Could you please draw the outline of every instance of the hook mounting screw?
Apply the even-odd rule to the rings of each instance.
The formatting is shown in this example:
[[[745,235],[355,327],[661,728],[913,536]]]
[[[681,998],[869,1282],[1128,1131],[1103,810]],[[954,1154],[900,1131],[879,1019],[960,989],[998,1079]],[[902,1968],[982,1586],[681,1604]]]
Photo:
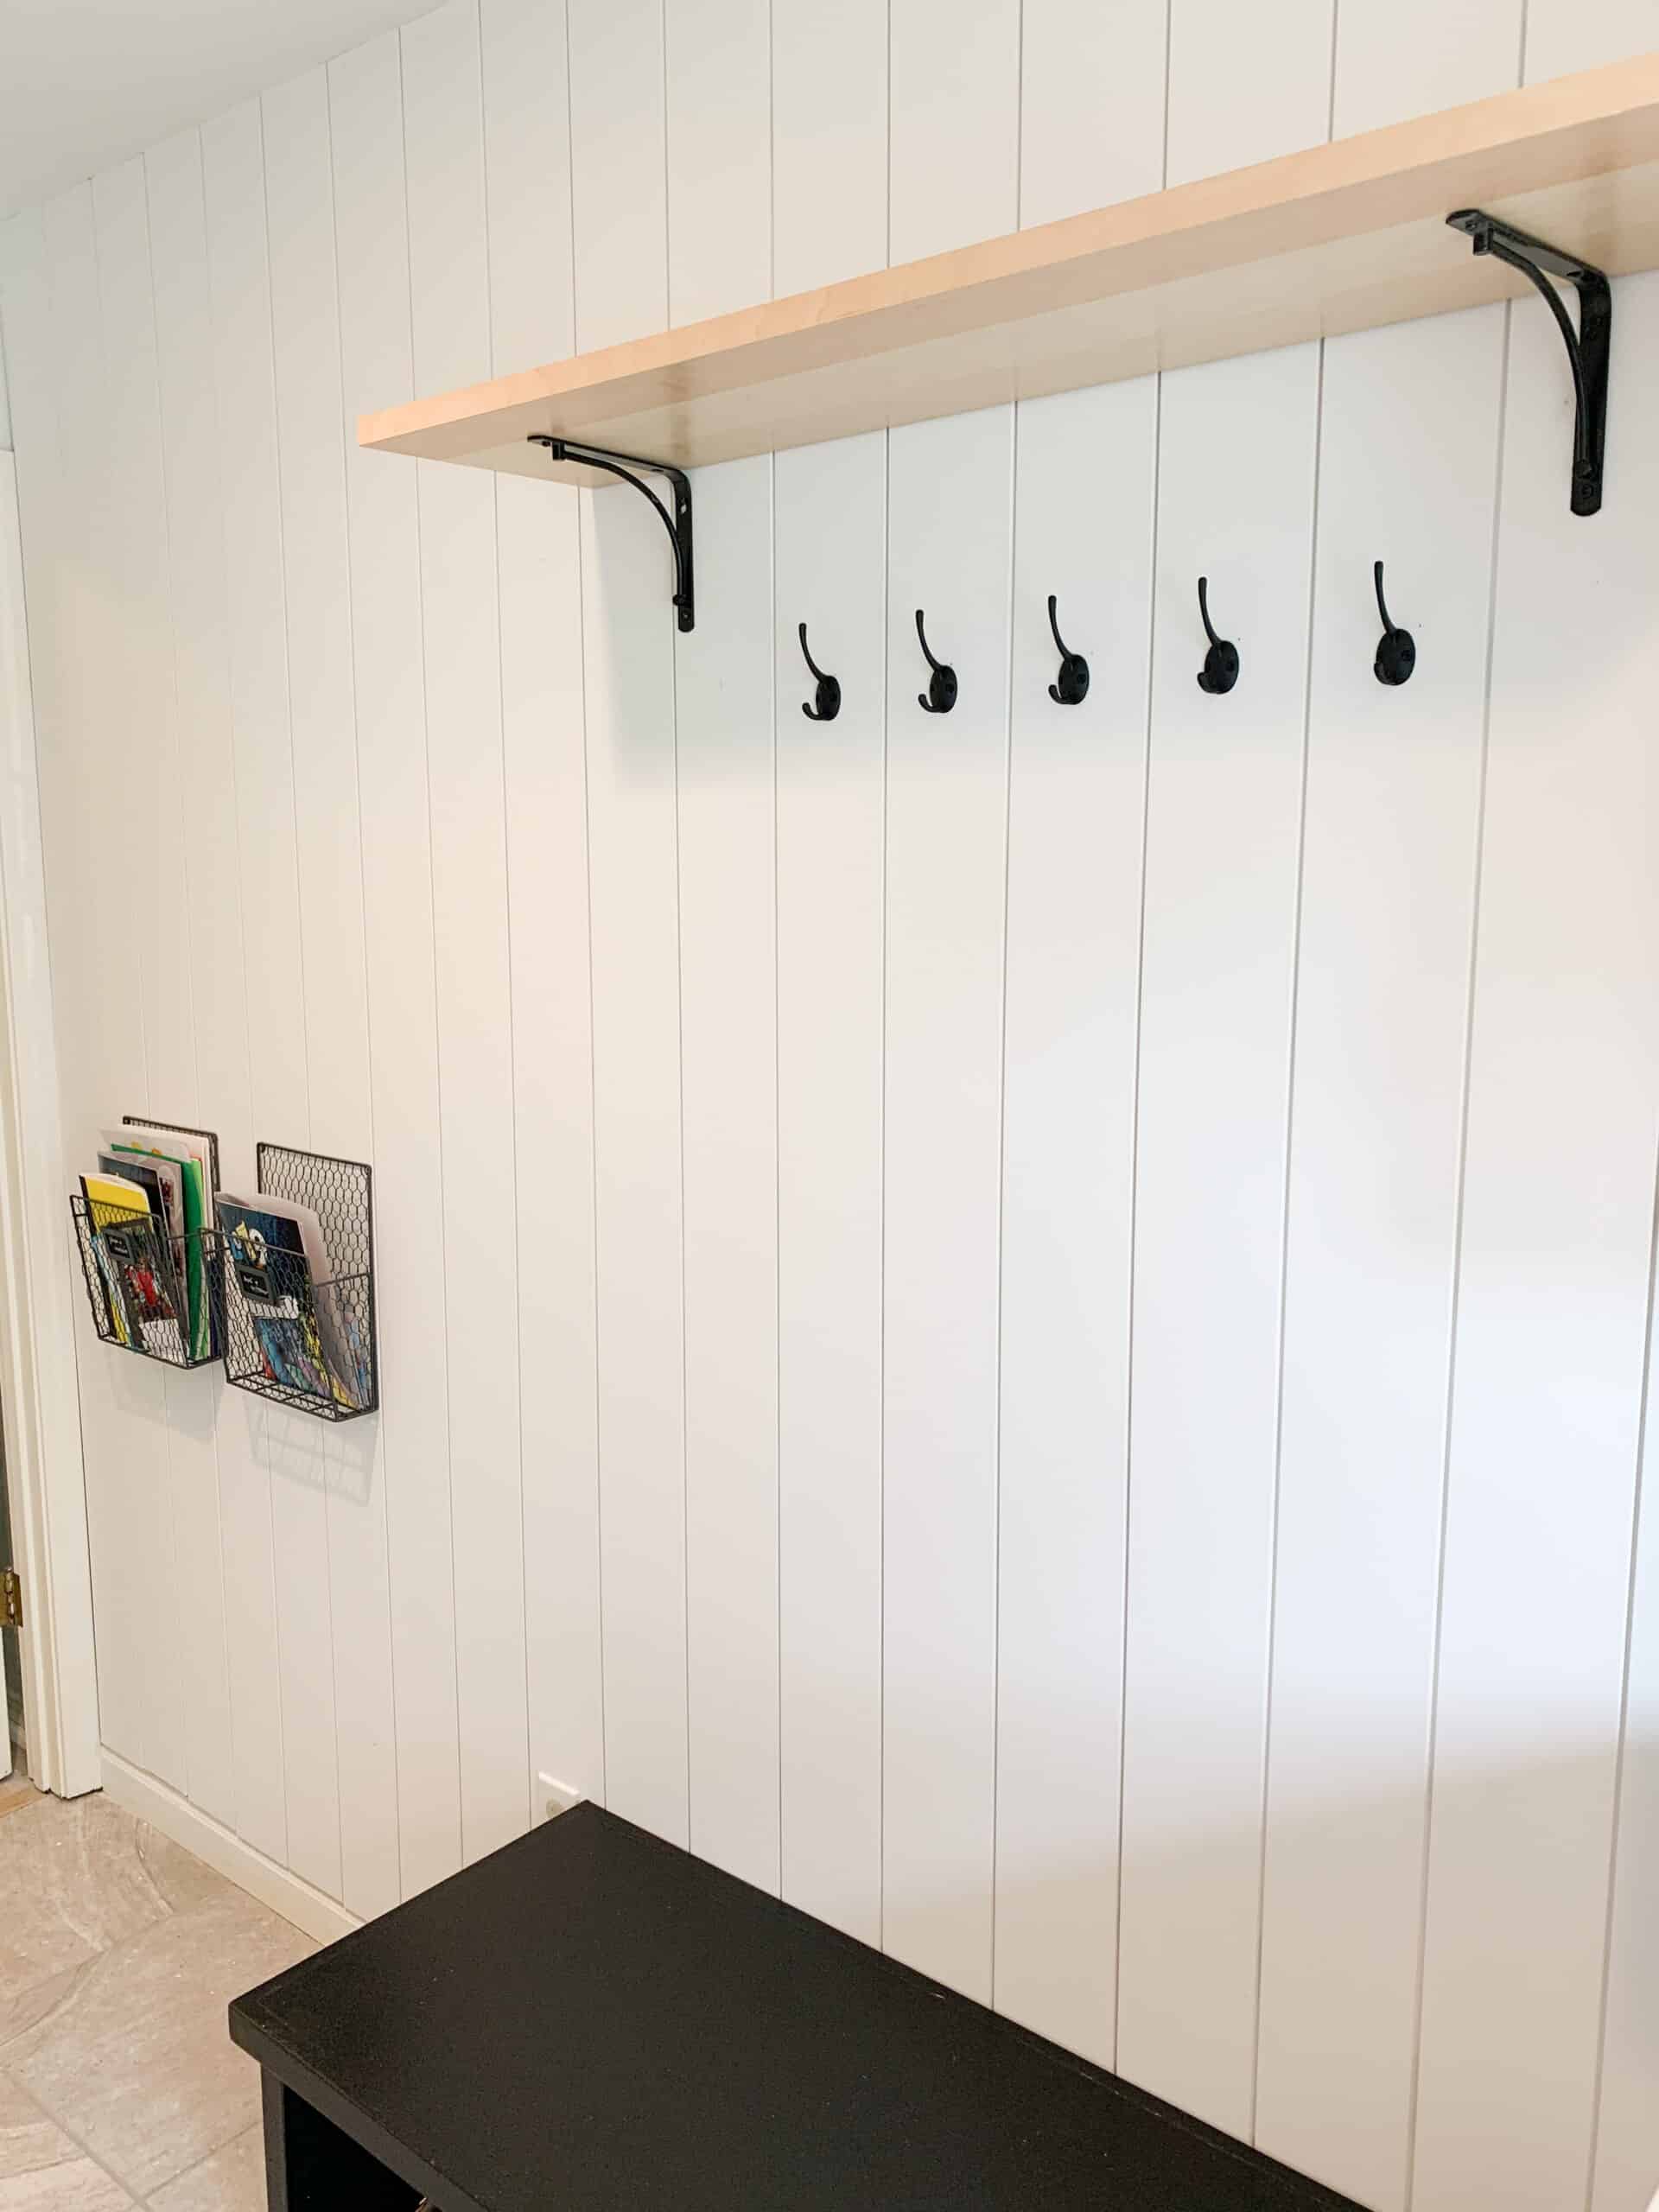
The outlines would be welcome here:
[[[1082,702],[1088,693],[1090,677],[1089,664],[1085,657],[1068,651],[1058,630],[1056,594],[1050,594],[1047,601],[1048,618],[1055,645],[1061,657],[1058,680],[1048,686],[1050,699],[1061,705],[1074,706]]]
[[[925,712],[944,715],[951,711],[957,702],[958,690],[957,677],[953,666],[938,660],[929,648],[925,632],[925,613],[919,607],[916,612],[916,626],[920,645],[931,672],[927,692],[918,694],[918,702]]]
[[[1411,632],[1393,624],[1386,605],[1383,590],[1383,562],[1379,559],[1374,563],[1374,582],[1379,613],[1383,625],[1383,633],[1378,645],[1373,669],[1377,680],[1385,686],[1396,687],[1408,681],[1415,668],[1416,645]]]
[[[1237,681],[1240,671],[1240,658],[1236,645],[1218,636],[1211,622],[1207,604],[1207,577],[1200,576],[1198,586],[1199,610],[1210,645],[1203,670],[1196,678],[1200,689],[1210,694],[1221,695],[1230,691]]]
[[[799,643],[807,667],[816,680],[816,697],[813,705],[802,702],[802,713],[810,721],[828,722],[836,719],[841,709],[842,693],[838,679],[819,669],[814,662],[807,644],[807,626],[804,620],[798,626]]]

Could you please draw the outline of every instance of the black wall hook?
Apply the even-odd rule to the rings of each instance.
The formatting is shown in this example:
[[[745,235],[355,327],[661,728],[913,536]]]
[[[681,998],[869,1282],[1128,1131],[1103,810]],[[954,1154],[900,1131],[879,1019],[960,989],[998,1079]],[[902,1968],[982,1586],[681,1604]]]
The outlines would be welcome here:
[[[821,671],[814,662],[807,645],[807,626],[803,620],[798,626],[799,643],[807,667],[816,680],[816,698],[813,706],[802,702],[802,712],[810,721],[831,721],[839,715],[842,701],[841,688],[837,678]]]
[[[1417,652],[1413,633],[1393,624],[1385,602],[1383,592],[1383,562],[1379,559],[1374,564],[1374,579],[1378,611],[1384,627],[1374,664],[1374,671],[1379,683],[1394,688],[1408,681],[1414,669]]]
[[[1087,695],[1090,683],[1090,667],[1085,657],[1068,651],[1058,631],[1056,595],[1050,594],[1047,602],[1048,617],[1055,645],[1062,658],[1057,682],[1049,686],[1049,696],[1057,703],[1071,706],[1081,703]]]
[[[922,650],[931,671],[927,693],[918,695],[918,702],[926,712],[937,714],[950,713],[957,702],[958,688],[957,674],[952,665],[936,660],[925,639],[924,610],[916,610],[916,627]]]
[[[1240,657],[1235,643],[1219,637],[1211,621],[1207,601],[1207,577],[1200,576],[1198,588],[1200,613],[1210,644],[1204,667],[1197,678],[1199,688],[1210,694],[1225,694],[1235,686],[1240,671]]]

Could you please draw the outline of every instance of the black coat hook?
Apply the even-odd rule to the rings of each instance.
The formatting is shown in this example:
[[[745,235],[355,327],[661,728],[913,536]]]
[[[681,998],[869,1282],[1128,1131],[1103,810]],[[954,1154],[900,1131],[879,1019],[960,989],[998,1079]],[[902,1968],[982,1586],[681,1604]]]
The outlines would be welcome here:
[[[1411,632],[1394,625],[1387,609],[1383,592],[1383,562],[1379,559],[1374,564],[1374,580],[1378,611],[1383,625],[1383,634],[1379,642],[1374,665],[1374,673],[1380,683],[1389,687],[1402,685],[1410,678],[1415,667],[1416,646]]]
[[[958,687],[957,675],[953,666],[936,659],[926,643],[924,611],[918,608],[916,613],[916,624],[918,639],[931,671],[927,693],[918,695],[918,702],[926,712],[937,714],[950,713],[957,702]]]
[[[1235,686],[1240,671],[1240,657],[1236,645],[1218,636],[1211,621],[1207,602],[1207,577],[1201,576],[1198,581],[1198,599],[1201,616],[1210,644],[1203,671],[1197,677],[1198,684],[1208,694],[1225,694]]]
[[[841,688],[837,678],[821,671],[814,662],[807,645],[807,625],[803,620],[798,626],[799,643],[808,668],[817,682],[815,704],[802,703],[803,715],[814,721],[831,721],[839,715],[842,701]]]
[[[1058,631],[1056,595],[1050,594],[1047,602],[1048,616],[1055,645],[1062,658],[1057,682],[1049,686],[1049,696],[1057,703],[1072,706],[1082,702],[1088,692],[1090,683],[1090,667],[1085,657],[1068,651]]]

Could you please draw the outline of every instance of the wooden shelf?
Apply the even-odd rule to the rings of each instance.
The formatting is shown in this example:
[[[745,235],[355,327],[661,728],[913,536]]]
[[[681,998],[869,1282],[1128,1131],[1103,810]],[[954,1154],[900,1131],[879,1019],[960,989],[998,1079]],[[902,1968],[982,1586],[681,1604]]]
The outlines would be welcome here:
[[[1437,313],[1527,291],[1526,280],[1446,226],[1449,212],[1480,206],[1616,275],[1659,265],[1659,53],[1528,88],[853,280],[361,417],[362,446],[565,480],[611,481],[525,442],[538,432],[690,467]]]

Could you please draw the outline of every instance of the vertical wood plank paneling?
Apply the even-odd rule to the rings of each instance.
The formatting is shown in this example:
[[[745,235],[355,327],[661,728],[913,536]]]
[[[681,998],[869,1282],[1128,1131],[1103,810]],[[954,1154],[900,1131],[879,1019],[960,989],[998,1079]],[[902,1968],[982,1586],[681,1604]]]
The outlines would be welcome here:
[[[779,1887],[775,824],[771,462],[763,458],[699,473],[699,626],[676,644],[681,953],[685,1321],[687,1655],[691,1847],[700,1854],[767,1890]],[[665,0],[670,321],[678,323],[738,307],[771,293],[771,43],[768,0]]]
[[[677,643],[684,1218],[687,1593],[691,1848],[764,1889],[779,1887],[778,1483],[778,1160],[771,460],[763,456],[698,473],[696,489],[702,546],[697,630]]]
[[[1171,0],[1124,0],[1108,9],[1084,0],[1024,0],[1020,28],[1020,225],[1027,228],[1159,189],[1164,162],[1166,64]]]
[[[669,321],[678,326],[748,306],[772,295],[772,115],[770,0],[665,0]]]
[[[432,899],[416,472],[383,469],[356,447],[352,424],[376,392],[413,395],[399,46],[391,35],[330,66],[330,79],[366,959],[377,1199],[378,1315],[382,1381],[380,1480],[387,1522],[401,1887],[410,1895],[459,1867],[461,1840],[445,1336],[445,1281]]]
[[[1139,1090],[1118,2067],[1131,2078],[1236,2135],[1251,2131],[1287,1108],[1318,385],[1318,349],[1303,347],[1169,375],[1163,386],[1154,671]],[[1207,696],[1193,680],[1205,656],[1195,584],[1207,572],[1217,626],[1239,645],[1243,672],[1232,694]]]
[[[173,723],[167,543],[156,340],[147,208],[143,162],[136,160],[97,178],[93,184],[107,410],[108,469],[105,490],[111,593],[105,614],[112,678],[125,702],[125,756],[148,790],[131,795],[135,809],[149,803],[143,834],[156,861],[157,885],[138,936],[143,1034],[139,1076],[156,1099],[193,1102],[194,1039],[190,993],[179,986],[188,957],[188,928],[185,899],[186,815],[180,806]]]
[[[1524,81],[1533,83],[1659,48],[1659,0],[1596,0],[1593,7],[1582,4],[1580,0],[1526,0]]]
[[[581,494],[591,899],[606,1789],[610,1808],[683,1845],[688,1838],[683,1284],[679,945],[672,614],[661,527],[636,494],[620,490]],[[570,0],[573,205],[578,344],[588,348],[665,322],[667,294],[661,0]]]
[[[601,1473],[607,1800],[611,1808],[683,1845],[689,1837],[686,1691],[685,1446],[679,959],[671,612],[661,528],[634,494],[602,493],[581,495],[591,888]]]
[[[346,521],[333,195],[326,76],[318,70],[263,99],[272,295],[273,352],[279,429],[284,588],[313,1142],[322,1150],[347,1153],[369,1142],[370,1095],[351,656],[351,609]]]
[[[991,1991],[995,1796],[998,1263],[1007,761],[1012,410],[996,410],[893,432],[890,440],[884,1460],[884,1942],[890,1953],[983,2001]],[[962,691],[950,715],[925,715],[917,691],[926,672],[914,629],[922,607],[934,654],[956,666]]]
[[[1256,2139],[1274,2154],[1376,2208],[1402,2207],[1408,2180],[1433,1660],[1441,1516],[1504,315],[1497,308],[1332,340],[1326,352],[1290,1179]],[[1390,611],[1416,635],[1421,658],[1408,686],[1385,689],[1372,670],[1380,631],[1370,570],[1382,555]]]
[[[1235,7],[1230,0],[1171,0],[1166,181],[1171,187],[1321,143],[1329,134],[1335,0],[1278,0],[1268,24],[1259,11]],[[1271,41],[1270,67],[1263,48]]]
[[[778,455],[775,465],[778,1021],[779,1525],[783,1895],[872,1945],[881,1931],[881,1441],[883,934],[887,438],[877,435]],[[817,664],[840,675],[843,703],[833,724],[811,723],[800,711],[816,690],[802,662],[797,626],[804,620]]]
[[[284,569],[313,1135],[317,1148],[353,1159],[372,1158],[373,1141],[343,433],[333,169],[327,76],[319,69],[264,99],[275,368],[282,467]],[[398,1896],[397,1803],[385,1516],[374,1427],[332,1431],[304,1420],[289,1422],[284,1459],[324,1491],[329,1576],[326,1613],[335,1694],[341,1897],[356,1911],[382,1910]]]
[[[188,994],[179,988],[184,948],[182,825],[171,757],[161,448],[154,321],[142,164],[134,162],[94,180],[92,195],[103,357],[105,460],[97,560],[103,579],[100,685],[105,710],[121,702],[120,785],[106,796],[119,810],[116,842],[105,851],[104,891],[130,925],[135,884],[130,840],[155,858],[158,887],[146,903],[146,926],[133,931],[139,1034],[124,1047],[103,1118],[118,1118],[118,1099],[183,1095],[192,1058]],[[170,1587],[177,1576],[167,1376],[128,1361],[111,1370],[113,1399],[123,1416],[120,1447],[132,1549],[123,1571],[152,1587]],[[173,1608],[145,1636],[145,1764],[176,1790],[187,1788],[187,1719],[181,1622]],[[85,742],[112,748],[112,724],[86,728]]]
[[[830,11],[812,0],[772,0],[772,41],[773,290],[780,297],[881,267],[887,258],[888,153],[888,14],[887,0],[851,0]],[[834,177],[834,189],[824,190],[825,177]]]
[[[886,438],[874,436],[778,457],[774,480],[777,779],[777,1017],[779,1528],[781,1885],[785,1896],[873,1944],[881,1931],[881,1141]],[[772,289],[782,295],[882,264],[887,247],[887,8],[861,0],[832,15],[786,0],[772,8]],[[826,728],[806,721],[797,624],[806,619],[817,651],[847,672],[841,719]]]
[[[49,317],[48,343],[58,421],[59,648],[69,668],[61,696],[65,762],[86,753],[98,766],[92,777],[67,774],[53,797],[67,810],[73,847],[48,883],[49,901],[73,900],[80,948],[62,1033],[76,1086],[65,1133],[74,1173],[93,1154],[99,1131],[124,1088],[143,1082],[143,998],[137,937],[126,913],[124,855],[133,836],[124,783],[111,777],[102,748],[112,737],[121,683],[114,663],[121,639],[106,639],[103,610],[111,597],[108,394],[101,316],[94,196],[89,185],[62,196],[45,209],[44,238]],[[99,1699],[110,1743],[143,1766],[164,1753],[161,1683],[155,1679],[132,1559],[156,1564],[155,1503],[166,1482],[155,1419],[161,1403],[154,1376],[123,1382],[114,1359],[100,1355],[87,1325],[79,1351],[83,1437],[99,1642]],[[143,1400],[150,1418],[130,1435],[125,1409]],[[141,825],[149,819],[148,798],[136,802]],[[129,1476],[122,1459],[130,1448],[137,1463]]]
[[[668,320],[666,143],[663,0],[568,0],[571,100],[573,215],[577,346],[586,352],[663,328]]]
[[[226,511],[236,522],[226,533],[226,568],[248,998],[260,1011],[249,1040],[257,1135],[308,1132],[309,1108],[286,654],[285,608],[261,121],[257,103],[249,101],[205,128],[202,137],[221,474]]]
[[[251,101],[205,129],[203,143],[221,481],[234,528],[226,531],[226,578],[246,993],[258,1016],[250,1026],[250,1070],[256,1137],[309,1142],[309,1084],[297,858],[297,807],[290,740],[285,591],[262,123],[258,103]],[[226,1417],[242,1422],[265,1477],[276,1616],[288,1861],[325,1891],[337,1892],[339,1873],[338,1773],[334,1737],[326,1503],[291,1414],[240,1395]],[[257,1479],[238,1520],[238,1552],[250,1583],[261,1572]]]
[[[1649,518],[1659,484],[1659,428],[1637,404],[1622,412],[1605,506],[1592,528],[1567,509],[1567,365],[1554,325],[1529,305],[1514,309],[1506,427],[1433,1789],[1415,2187],[1418,2212],[1483,2202],[1531,2212],[1581,2201],[1589,2169],[1653,1220],[1655,1099],[1659,1096],[1659,1001],[1652,988],[1659,874],[1648,710],[1656,676],[1649,611],[1658,581]],[[1630,392],[1659,332],[1659,280],[1646,276],[1618,288],[1611,389]]]
[[[1591,2212],[1647,2212],[1649,2187],[1659,2168],[1659,2109],[1654,2096],[1656,2054],[1659,2054],[1659,1922],[1652,1910],[1651,1870],[1659,1856],[1659,1340],[1650,1281],[1645,1426],[1623,1726],[1615,1885],[1603,2028],[1604,2039]]]
[[[590,980],[578,500],[574,492],[504,476],[496,483],[517,1141],[519,1160],[535,1164],[518,1179],[519,1371],[534,1381],[521,1395],[531,1773],[547,1772],[604,1801],[604,1755],[600,1606]],[[569,116],[563,10],[533,0],[490,0],[482,15],[493,340],[496,367],[559,357],[572,346]]]
[[[517,1337],[503,1322],[518,1294],[512,1028],[493,478],[424,462],[418,467],[442,1140],[448,1336],[463,1854],[469,1862],[508,1840],[529,1824],[528,1742]],[[403,33],[414,364],[416,387],[442,389],[488,375],[490,353],[478,13],[470,0],[453,0]]]
[[[1345,0],[1338,13],[1332,135],[1343,137],[1512,89],[1519,80],[1523,0],[1468,0],[1451,10],[1433,0]]]
[[[1005,1068],[999,1553],[995,2000],[999,2010],[1109,2066],[1114,2051],[1135,1084],[1146,764],[1156,385],[1148,380],[1024,404],[1018,423]],[[1052,591],[1066,643],[1090,658],[1091,686],[1080,707],[1065,708],[1048,696],[1058,667],[1046,606]]]
[[[564,0],[481,0],[480,17],[485,116],[491,336],[493,366],[498,374],[569,354],[574,346],[573,263],[568,40]],[[543,498],[534,512],[554,512]],[[574,530],[574,499],[568,505]]]
[[[89,184],[49,202],[44,215],[48,353],[56,393],[59,469],[59,648],[67,664],[61,697],[66,749],[92,747],[97,760],[121,683],[114,662],[120,636],[104,652],[110,515],[109,395],[104,346],[94,195]],[[79,1002],[73,1008],[76,1105],[67,1130],[73,1158],[87,1158],[121,1086],[143,1079],[143,995],[138,933],[117,923],[125,906],[118,848],[132,830],[124,795],[100,777],[82,791],[75,887],[84,957]],[[88,1020],[99,992],[99,957],[109,1006],[102,1020]],[[109,1399],[110,1364],[100,1362],[104,1402]]]
[[[296,906],[308,1100],[311,1064],[330,1062],[349,1083],[353,1033],[360,1037],[364,1007],[350,997],[351,930],[359,913],[339,871],[357,849],[335,826],[351,792],[349,702],[338,696],[346,632],[343,543],[333,561],[327,524],[316,512],[315,418],[305,404],[328,366],[328,334],[315,289],[332,305],[330,234],[326,198],[319,222],[304,143],[304,86],[265,96],[258,109],[269,279],[270,374],[273,396],[284,667],[287,675]],[[327,1464],[321,1426],[282,1408],[264,1408],[259,1416],[271,1478],[283,1672],[290,1862],[326,1894],[341,1895],[340,1791]],[[319,149],[327,182],[326,136]],[[324,1141],[309,1126],[306,1142]]]
[[[188,984],[194,1016],[194,1084],[178,1109],[159,1096],[137,1109],[181,1115],[219,1133],[223,1174],[244,1179],[251,1163],[251,1109],[224,560],[225,520],[219,479],[216,400],[200,136],[193,130],[150,151],[145,161],[163,449],[177,790],[191,794],[182,858],[188,906]],[[176,1471],[189,1443],[195,1509],[179,1516],[179,1573],[191,1694],[188,1777],[191,1799],[229,1827],[238,1819],[221,1524],[221,1484],[257,1482],[246,1455],[228,1478],[224,1470],[246,1433],[236,1420],[219,1421],[219,1392],[191,1387],[201,1378],[182,1378],[168,1390]]]
[[[899,264],[1014,230],[1019,223],[1019,0],[891,0],[889,14],[890,144],[899,154],[890,162],[889,261]]]
[[[181,795],[192,790],[193,744],[181,731],[156,296],[146,171],[141,160],[99,181],[100,270],[112,422],[127,511],[120,537],[129,565],[121,581],[121,602],[133,621],[128,748],[141,758],[148,740],[156,879],[145,944],[145,1101],[137,1109],[199,1121],[197,1019],[192,988],[194,842],[201,824]],[[156,1556],[176,1594],[167,1620],[155,1623],[156,1653],[176,1703],[178,1730],[170,1772],[159,1757],[156,1770],[221,1818],[233,1818],[214,1398],[208,1377],[162,1376],[161,1402],[171,1500],[156,1536]],[[154,1420],[154,1396],[139,1393],[141,1417]]]

